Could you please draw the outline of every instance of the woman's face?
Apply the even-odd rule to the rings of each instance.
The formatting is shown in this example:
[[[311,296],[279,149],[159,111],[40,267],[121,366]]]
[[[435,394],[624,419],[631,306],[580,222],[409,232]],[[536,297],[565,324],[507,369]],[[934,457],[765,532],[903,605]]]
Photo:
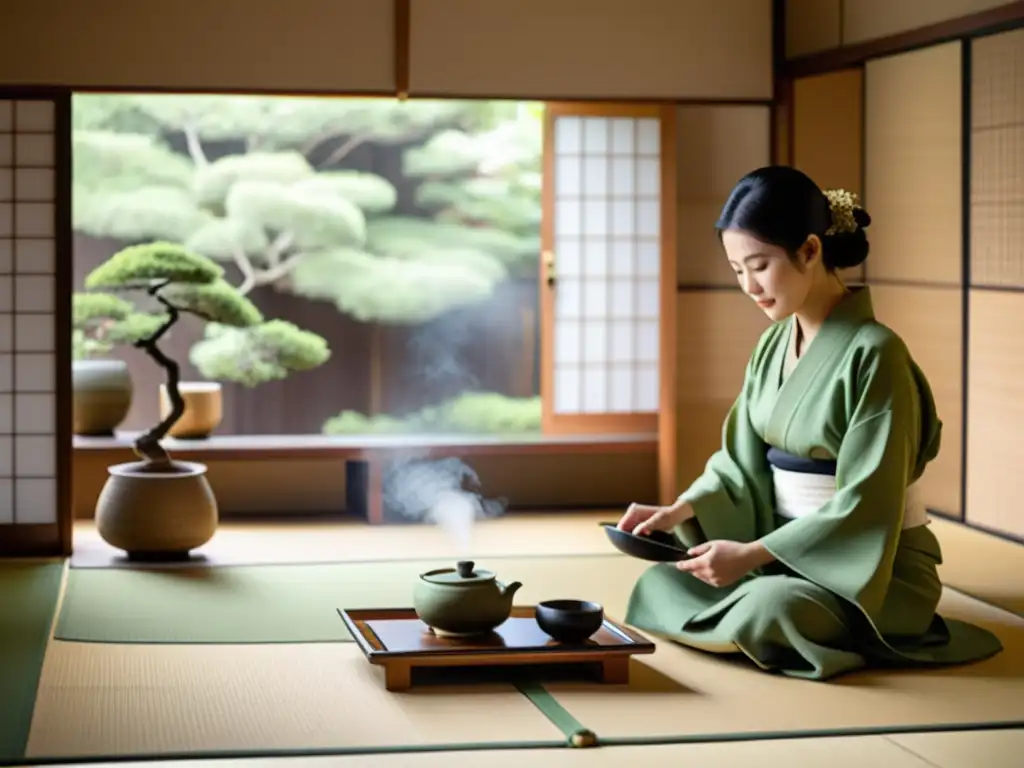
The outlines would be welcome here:
[[[797,259],[803,266],[799,268],[782,248],[767,244],[747,233],[735,230],[727,230],[722,233],[722,243],[731,268],[736,273],[740,287],[765,313],[774,322],[782,320],[799,310],[805,303],[812,287],[815,271],[809,268],[820,252],[816,238],[811,238],[797,254]]]

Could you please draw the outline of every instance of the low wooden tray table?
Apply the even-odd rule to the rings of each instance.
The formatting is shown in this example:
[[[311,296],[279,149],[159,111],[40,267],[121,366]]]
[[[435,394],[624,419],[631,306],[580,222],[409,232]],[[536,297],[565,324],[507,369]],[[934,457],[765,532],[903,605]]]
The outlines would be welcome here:
[[[623,684],[629,681],[629,660],[632,655],[654,653],[655,645],[639,634],[607,619],[592,637],[580,644],[562,644],[552,639],[537,625],[533,606],[516,606],[508,620],[489,634],[476,638],[447,638],[437,636],[419,619],[412,608],[384,609],[339,609],[340,616],[370,663],[384,667],[386,690],[401,691],[412,687],[412,669],[428,667],[508,666],[542,664],[601,664],[601,682],[612,684]]]

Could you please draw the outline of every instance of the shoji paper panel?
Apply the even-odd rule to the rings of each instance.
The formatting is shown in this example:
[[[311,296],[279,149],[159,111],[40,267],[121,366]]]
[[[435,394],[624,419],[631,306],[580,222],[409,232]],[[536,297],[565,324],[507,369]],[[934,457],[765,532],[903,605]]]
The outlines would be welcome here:
[[[34,84],[183,89],[256,89],[278,91],[390,91],[394,90],[393,3],[388,0],[178,0],[171,2],[140,2],[136,0],[35,0],[4,3],[0,28],[0,83],[23,85]]]
[[[786,23],[785,32],[787,57],[792,58],[837,48],[841,45],[841,0],[786,0]]]
[[[900,55],[869,61],[866,66],[865,128],[865,204],[874,219],[870,231],[872,250],[865,267],[868,279],[923,281],[953,285],[961,283],[962,260],[961,113],[961,49],[959,41]]]
[[[1008,4],[1006,0],[843,0],[843,45],[849,45],[904,32]]]
[[[952,515],[961,515],[961,504],[963,413],[962,361],[963,329],[961,308],[962,296],[960,287],[915,287],[874,285],[871,289],[877,317],[902,337],[929,380],[943,424],[942,446],[939,455],[921,480],[924,500],[928,507]]]
[[[808,174],[824,189],[843,188],[863,196],[863,73],[859,68],[794,80],[793,88],[793,156],[791,164]],[[861,267],[842,271],[846,281],[862,280],[865,269]]]
[[[972,54],[971,113],[971,281],[973,285],[998,285],[1024,288],[1024,28],[974,41]]]
[[[967,487],[966,518],[970,522],[1024,537],[1024,513],[1019,482],[1024,454],[1024,335],[1020,330],[1024,325],[1024,293],[974,289],[970,293],[968,376]]]
[[[708,98],[772,98],[771,0],[672,0],[517,0],[510,2],[471,0],[417,0],[411,6],[410,93],[416,94],[559,98],[597,97]]]
[[[55,110],[52,101],[0,100],[0,525],[57,523],[56,455],[67,447],[57,444],[55,289]]]
[[[677,490],[681,493],[698,477],[711,454],[721,446],[723,420],[740,390],[747,362],[761,333],[768,327],[769,321],[750,299],[737,290],[683,291],[678,296],[678,367]]]
[[[714,228],[722,207],[735,184],[743,175],[770,162],[770,108],[755,106],[692,106],[677,109],[677,166],[678,170],[677,207],[678,278],[681,285],[698,286],[718,285],[737,286],[737,278],[727,264]]]
[[[976,40],[972,52],[972,80],[971,279],[973,285],[998,285],[1016,289],[1009,291],[970,291],[968,398],[967,507],[966,516],[969,521],[1024,537],[1024,516],[1013,480],[1019,473],[1024,454],[1024,386],[1021,382],[1024,365],[1024,341],[1020,329],[1024,321],[1024,49],[1024,30],[1018,30]]]
[[[555,115],[551,148],[554,155],[553,210],[557,284],[553,316],[553,415],[583,417],[609,414],[655,414],[659,411],[662,169],[661,123],[657,116],[585,116]]]

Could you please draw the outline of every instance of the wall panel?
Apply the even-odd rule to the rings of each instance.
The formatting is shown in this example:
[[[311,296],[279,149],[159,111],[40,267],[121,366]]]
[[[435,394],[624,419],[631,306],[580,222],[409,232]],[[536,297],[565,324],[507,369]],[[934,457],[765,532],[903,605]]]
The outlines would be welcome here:
[[[850,45],[905,32],[918,28],[954,19],[1008,4],[1005,0],[842,0],[843,45]]]
[[[757,341],[770,323],[763,312],[737,288],[733,290],[680,292],[678,299],[678,369],[677,490],[681,493],[699,476],[711,454],[721,446],[723,420],[739,393],[747,363]]]
[[[963,453],[963,402],[962,369],[963,331],[960,287],[876,286],[871,287],[876,316],[902,337],[929,380],[943,426],[942,443],[939,455],[926,472],[921,482],[924,501],[928,507],[956,517],[962,514],[961,493]]]
[[[973,43],[971,97],[971,281],[973,285],[1024,287],[1024,28],[979,39]]]
[[[970,292],[968,379],[967,484],[966,521],[1024,538],[1024,509],[1020,502],[1021,461],[1024,456],[1024,335],[1019,331],[1024,325],[1024,293],[976,290]]]
[[[870,233],[872,252],[865,270],[869,279],[922,281],[956,286],[962,282],[962,253],[961,46],[958,41],[866,63],[865,111],[865,204],[873,219]]]
[[[842,0],[786,0],[786,24],[785,28],[786,46],[786,57],[793,58],[838,48],[841,44]]]
[[[514,2],[481,2],[477,0],[430,0],[411,3],[410,93],[552,98],[615,97],[753,99],[768,99],[772,97],[771,0],[721,0],[714,4],[701,0],[521,0]]]
[[[58,518],[58,459],[68,448],[59,440],[57,383],[64,373],[58,365],[57,283],[57,257],[56,104],[50,99],[0,99],[0,552],[12,553],[44,528],[54,533]]]
[[[816,180],[822,188],[841,187],[862,195],[863,127],[863,71],[857,67],[828,74],[795,79],[794,84],[794,104],[793,127],[794,151],[793,164]]]
[[[677,207],[678,279],[680,284],[690,286],[736,286],[736,276],[728,265],[714,229],[722,207],[735,184],[745,174],[769,163],[771,158],[770,108],[754,106],[688,106],[677,109]]]
[[[267,90],[274,91],[394,91],[393,3],[388,0],[250,0],[177,0],[169,3],[132,0],[19,0],[5,2],[0,27],[0,84],[97,86],[110,88]]]
[[[863,70],[855,68],[822,75],[800,78],[793,82],[793,157],[790,163],[806,173],[824,189],[843,188],[863,197]],[[847,282],[863,280],[864,266],[852,269],[842,271],[842,275]]]

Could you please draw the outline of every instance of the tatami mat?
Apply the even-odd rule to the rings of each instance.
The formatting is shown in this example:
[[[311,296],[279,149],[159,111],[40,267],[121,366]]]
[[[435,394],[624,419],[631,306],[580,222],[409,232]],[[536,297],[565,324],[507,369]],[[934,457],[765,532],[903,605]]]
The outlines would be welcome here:
[[[53,642],[45,662],[28,748],[28,755],[111,755],[337,747],[367,747],[462,742],[559,740],[561,735],[526,698],[509,687],[421,688],[404,695],[385,692],[380,671],[369,666],[354,644],[295,645],[130,645]],[[1007,651],[986,662],[959,668],[853,674],[826,684],[792,680],[767,674],[751,666],[659,641],[657,654],[634,659],[630,686],[551,682],[546,687],[571,715],[604,741],[719,737],[737,732],[749,734],[980,723],[1024,719],[1024,620],[950,591],[941,607],[950,616],[976,621],[997,631]],[[559,561],[531,561],[534,571],[521,575],[535,586],[522,602],[533,602],[546,593],[586,594],[606,602],[612,616],[620,615],[635,575],[623,573],[617,565],[631,562],[621,557],[611,566],[573,575],[558,574]]]
[[[566,710],[603,740],[633,740],[737,732],[785,732],[915,725],[1024,721],[1024,620],[954,592],[946,591],[939,609],[950,617],[974,621],[997,632],[1006,651],[984,662],[955,668],[854,673],[825,684],[763,673],[751,664],[706,654],[659,640],[656,654],[633,659],[630,686],[604,686],[588,683],[553,683],[546,686]]]
[[[888,737],[890,741],[924,759],[929,765],[944,768],[1019,768],[1024,762],[1024,727],[1023,729],[962,732],[901,734]],[[885,763],[876,764],[883,768]]]
[[[940,578],[947,584],[987,602],[1024,616],[1024,545],[997,537],[948,520],[933,518],[933,529],[942,546],[944,561],[939,570]]]
[[[162,768],[355,768],[479,768],[520,768],[527,763],[549,768],[616,768],[636,762],[652,768],[690,766],[705,768],[735,768],[740,765],[761,768],[867,768],[1018,768],[1024,747],[1024,730],[913,734],[905,737],[863,736],[715,743],[605,747],[594,749],[520,749],[305,757],[178,760],[155,763]],[[93,768],[152,768],[153,762],[92,763]]]
[[[548,742],[552,747],[564,742],[564,735],[525,697],[509,684],[432,687],[396,694],[385,691],[380,670],[369,665],[355,644],[215,646],[177,645],[149,646],[53,642],[46,656],[26,756],[109,756],[166,753],[208,753],[226,750],[297,750],[323,748],[368,748],[475,743]]]
[[[506,749],[216,761],[208,765],[321,768],[363,765],[373,768],[469,768],[470,762],[500,767],[539,761],[551,766],[599,768],[638,758],[648,765],[698,764],[705,768],[741,765],[918,768],[1011,768],[1024,750],[1024,731],[989,731],[614,747],[614,741],[716,739],[740,732],[742,738],[861,728],[1024,721],[1024,620],[949,589],[940,608],[944,614],[993,628],[1005,645],[1004,653],[979,664],[947,669],[858,673],[826,683],[798,681],[763,673],[750,665],[658,641],[658,653],[634,659],[630,686],[551,682],[546,686],[566,710],[607,744],[599,749],[508,749],[513,742],[555,746],[565,740],[562,732],[513,686],[497,684],[419,688],[403,694],[386,693],[381,676],[351,643],[186,645],[204,632],[201,621],[183,634],[180,625],[189,618],[164,598],[126,603],[115,593],[89,606],[109,628],[106,644],[52,642],[45,662],[27,750],[28,758],[118,757],[135,755],[321,750],[425,749],[470,743],[500,743]],[[374,573],[372,601],[409,604],[413,579],[426,559],[462,559],[460,543],[442,530],[425,526],[379,528],[356,524],[227,524],[206,549],[209,565],[336,562],[338,578],[325,584],[322,601],[290,600],[318,612],[342,606],[351,579]],[[622,617],[635,579],[649,564],[614,554],[597,523],[613,514],[517,516],[481,523],[474,530],[471,551],[479,566],[495,569],[502,580],[524,582],[515,603],[528,604],[552,597],[584,597],[604,603],[611,618]],[[939,519],[934,524],[946,555],[942,576],[947,585],[1009,608],[1024,609],[1024,570],[1017,571],[1024,549]],[[238,592],[237,576],[258,572],[300,573],[290,568],[206,570],[216,588],[193,600],[222,600],[203,609],[209,621],[243,599],[252,584]],[[75,529],[79,569],[116,565],[109,549],[81,522]],[[288,589],[270,600],[264,593],[250,608],[271,614],[265,625],[289,622]],[[132,580],[146,575],[132,569],[115,576]],[[204,768],[208,764],[188,760],[176,768]],[[121,644],[125,639],[164,645]],[[230,571],[233,589],[221,588]]]
[[[0,765],[6,760],[20,757],[23,753],[31,722],[36,690],[44,661],[47,642],[50,636],[64,572],[64,563],[54,561],[0,562]]]
[[[435,525],[418,524],[375,526],[352,520],[310,521],[222,522],[212,540],[194,553],[194,562],[206,565],[234,565],[296,563],[317,563],[438,558],[455,558],[468,551],[478,558],[499,556],[617,554],[598,522],[618,519],[620,510],[609,512],[509,513],[501,517],[474,522],[467,539]],[[130,567],[122,553],[102,540],[92,521],[76,521],[72,568]]]
[[[419,574],[432,568],[455,565],[453,561],[410,560],[401,562],[350,563],[329,565],[257,566],[164,571],[113,569],[71,569],[55,634],[61,640],[125,643],[224,643],[333,642],[351,640],[336,612],[341,608],[409,607]],[[479,558],[476,567],[493,569],[503,582],[519,581],[524,586],[514,595],[516,604],[527,605],[554,598],[575,598],[601,601],[612,615],[622,616],[634,583],[649,564],[622,555],[551,558]]]

